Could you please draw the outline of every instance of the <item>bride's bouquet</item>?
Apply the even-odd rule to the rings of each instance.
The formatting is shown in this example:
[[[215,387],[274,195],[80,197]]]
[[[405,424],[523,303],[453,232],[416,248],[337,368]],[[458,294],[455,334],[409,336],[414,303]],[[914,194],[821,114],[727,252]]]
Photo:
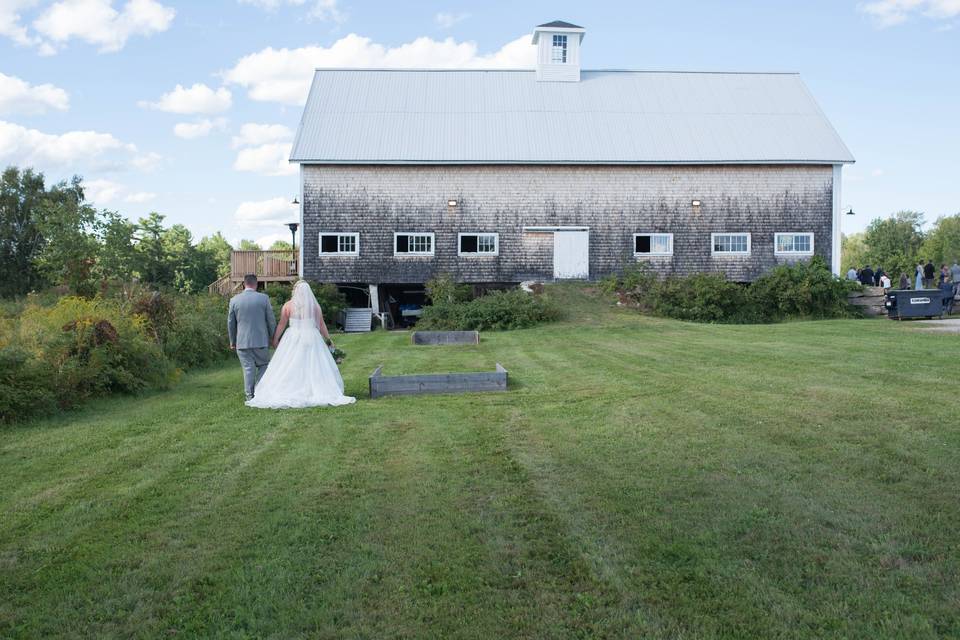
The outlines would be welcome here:
[[[331,344],[327,344],[328,348],[332,356],[337,364],[341,364],[346,357],[346,353],[342,350],[336,347]]]

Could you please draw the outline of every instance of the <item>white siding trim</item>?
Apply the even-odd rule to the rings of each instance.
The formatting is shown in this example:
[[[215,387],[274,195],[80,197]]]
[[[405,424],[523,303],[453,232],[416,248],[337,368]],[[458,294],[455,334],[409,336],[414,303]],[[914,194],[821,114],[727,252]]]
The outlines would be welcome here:
[[[434,232],[403,231],[401,232],[394,232],[393,253],[395,257],[408,257],[424,256],[431,257],[435,255],[436,247],[436,241]],[[416,252],[410,251],[399,253],[397,251],[397,237],[402,235],[411,236],[429,236],[431,239],[431,251],[427,252]]]
[[[462,232],[458,233],[457,242],[457,252],[459,257],[494,257],[499,256],[499,232]],[[461,251],[461,238],[464,236],[493,236],[495,249],[493,252],[469,252],[465,253]]]
[[[318,235],[318,255],[325,256],[359,257],[360,252],[360,234],[356,232],[328,231],[321,231]],[[335,252],[325,253],[322,248],[322,236],[338,236],[338,249],[340,236],[350,236],[354,238],[356,250],[352,252]]]
[[[747,256],[751,254],[752,248],[751,232],[720,232],[718,233],[711,233],[710,247],[712,256],[717,256],[721,257],[730,256]],[[714,251],[716,236],[728,236],[730,235],[742,235],[746,236],[747,242],[747,247],[746,251]]]
[[[841,276],[841,222],[843,214],[841,202],[842,173],[843,164],[833,164],[833,171],[832,189],[833,199],[832,235],[831,242],[831,265],[834,275]]]
[[[774,254],[780,256],[811,256],[814,254],[815,244],[814,232],[774,232]],[[800,236],[808,236],[810,239],[810,251],[778,251],[778,238],[783,235]]]
[[[656,256],[673,256],[674,240],[673,233],[668,233],[648,232],[646,233],[633,233],[633,252],[635,257]],[[669,252],[658,252],[638,253],[636,250],[636,238],[639,236],[667,236],[669,239]]]
[[[301,243],[300,243],[298,261],[298,277],[302,279],[304,275],[304,247],[305,243],[304,241],[307,229],[305,224],[304,215],[305,204],[304,197],[304,164],[298,164],[299,174],[299,202],[300,202],[298,214],[300,226],[299,225]]]

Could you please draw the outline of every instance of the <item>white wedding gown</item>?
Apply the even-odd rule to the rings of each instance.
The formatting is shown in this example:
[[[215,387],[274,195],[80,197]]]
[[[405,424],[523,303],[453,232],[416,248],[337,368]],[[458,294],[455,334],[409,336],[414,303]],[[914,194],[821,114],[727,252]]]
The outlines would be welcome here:
[[[344,384],[336,363],[323,339],[313,317],[303,318],[290,318],[288,326],[261,380],[256,385],[254,398],[246,402],[247,406],[259,408],[297,408],[347,405],[355,402],[355,398],[343,395]]]

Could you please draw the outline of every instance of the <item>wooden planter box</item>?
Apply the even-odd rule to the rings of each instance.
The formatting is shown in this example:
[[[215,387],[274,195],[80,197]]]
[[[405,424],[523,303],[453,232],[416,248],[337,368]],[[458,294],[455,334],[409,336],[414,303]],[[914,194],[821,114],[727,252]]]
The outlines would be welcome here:
[[[382,366],[378,367],[369,378],[370,398],[377,398],[387,395],[411,395],[453,393],[496,392],[506,391],[508,374],[506,369],[497,363],[495,372],[483,372],[389,376],[382,376]]]
[[[479,344],[479,332],[475,331],[415,331],[412,335],[412,342],[416,345],[450,345]]]

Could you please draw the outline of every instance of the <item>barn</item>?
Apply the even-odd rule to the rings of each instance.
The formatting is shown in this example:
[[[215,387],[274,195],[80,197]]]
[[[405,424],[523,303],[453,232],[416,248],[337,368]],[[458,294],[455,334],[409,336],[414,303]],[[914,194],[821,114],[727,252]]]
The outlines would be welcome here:
[[[533,280],[594,279],[623,268],[629,261],[646,261],[659,273],[719,272],[736,281],[750,281],[778,263],[820,255],[839,273],[842,166],[855,160],[797,74],[644,71],[580,68],[585,28],[559,20],[535,27],[532,38],[538,52],[535,70],[316,69],[289,161],[300,164],[302,276],[369,292],[374,312],[405,296],[415,295],[430,278],[441,273],[482,287]]]

